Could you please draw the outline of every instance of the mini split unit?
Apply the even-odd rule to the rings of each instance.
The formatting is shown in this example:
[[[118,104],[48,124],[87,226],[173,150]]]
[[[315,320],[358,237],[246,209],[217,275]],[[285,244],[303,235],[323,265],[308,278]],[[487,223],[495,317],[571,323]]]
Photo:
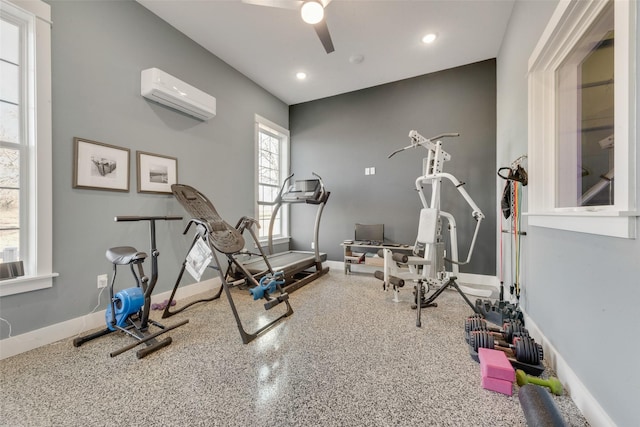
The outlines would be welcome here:
[[[182,112],[204,121],[215,117],[216,113],[216,98],[192,86],[157,68],[150,68],[141,71],[141,95],[150,100]]]

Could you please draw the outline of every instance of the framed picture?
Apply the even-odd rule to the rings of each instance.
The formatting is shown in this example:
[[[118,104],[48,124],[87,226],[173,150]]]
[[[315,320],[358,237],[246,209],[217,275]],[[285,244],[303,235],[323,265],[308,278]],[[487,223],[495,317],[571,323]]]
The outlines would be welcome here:
[[[171,185],[177,183],[177,158],[150,153],[137,151],[137,191],[141,193],[172,194]]]
[[[78,188],[102,190],[129,192],[130,149],[115,146],[95,141],[74,137],[74,155],[73,188]]]

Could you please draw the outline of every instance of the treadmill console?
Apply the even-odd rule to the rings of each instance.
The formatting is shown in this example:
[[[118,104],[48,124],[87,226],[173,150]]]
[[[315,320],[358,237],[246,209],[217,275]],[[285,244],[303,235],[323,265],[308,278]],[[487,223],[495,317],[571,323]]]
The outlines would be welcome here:
[[[317,201],[321,194],[321,184],[319,179],[312,179],[308,180],[301,180],[297,181],[286,190],[282,195],[282,200],[285,202],[310,202]]]

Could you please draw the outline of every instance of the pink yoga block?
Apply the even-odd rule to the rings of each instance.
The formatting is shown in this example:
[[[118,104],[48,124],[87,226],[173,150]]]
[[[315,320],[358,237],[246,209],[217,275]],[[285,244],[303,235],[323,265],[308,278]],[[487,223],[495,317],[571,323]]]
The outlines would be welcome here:
[[[478,353],[481,369],[481,373],[483,378],[487,377],[511,382],[515,382],[515,371],[511,364],[508,360],[504,352],[498,350],[483,348],[479,348]]]
[[[482,387],[486,389],[501,393],[510,396],[512,395],[512,387],[513,383],[509,381],[488,377],[482,376]]]

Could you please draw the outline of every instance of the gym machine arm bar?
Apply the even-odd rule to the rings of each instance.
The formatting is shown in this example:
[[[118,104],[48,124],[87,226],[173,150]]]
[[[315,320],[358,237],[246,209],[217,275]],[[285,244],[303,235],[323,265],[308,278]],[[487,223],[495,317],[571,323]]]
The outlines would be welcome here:
[[[443,138],[448,137],[455,137],[459,136],[459,133],[448,133],[440,134],[436,136],[429,138],[424,137],[416,131],[412,130],[409,134],[409,138],[412,140],[412,144],[403,148],[397,150],[391,153],[388,157],[389,158],[402,151],[412,148],[416,148],[419,146],[424,146],[427,150],[431,150],[435,151],[436,147],[433,141]],[[450,154],[442,151],[443,157],[445,161],[450,160]]]
[[[482,218],[477,218],[476,217],[477,221],[474,233],[471,244],[469,250],[467,258],[464,262],[461,262],[457,260],[453,260],[446,257],[444,257],[445,260],[454,264],[461,265],[465,265],[469,263],[474,249],[477,236]]]
[[[468,252],[467,259],[463,262],[446,258],[445,259],[450,262],[459,265],[464,265],[470,262],[471,257],[475,246],[477,236],[481,222],[485,217],[480,209],[463,187],[463,185],[456,177],[449,173],[443,172],[427,176],[422,176],[416,179],[415,184],[424,207],[429,206],[423,192],[423,184],[427,184],[437,180],[445,178],[452,182],[452,183],[468,204],[472,210],[472,216],[477,222],[471,244]]]

